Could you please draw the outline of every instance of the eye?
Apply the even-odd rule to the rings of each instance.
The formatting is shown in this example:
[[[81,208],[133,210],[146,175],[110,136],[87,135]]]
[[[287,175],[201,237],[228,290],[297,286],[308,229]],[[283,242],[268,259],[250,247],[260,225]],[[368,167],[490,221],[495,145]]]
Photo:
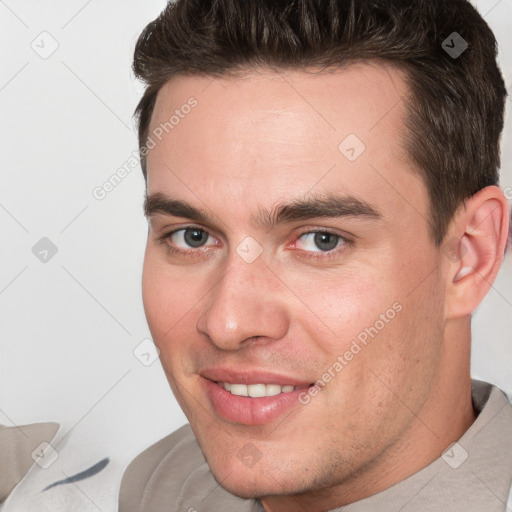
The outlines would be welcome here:
[[[173,245],[181,249],[195,249],[204,246],[208,242],[210,235],[206,231],[196,228],[183,228],[175,231],[166,236]]]
[[[345,241],[342,236],[328,232],[319,231],[317,232],[309,232],[302,235],[297,239],[296,247],[301,250],[316,252],[327,252],[337,248],[341,243]]]

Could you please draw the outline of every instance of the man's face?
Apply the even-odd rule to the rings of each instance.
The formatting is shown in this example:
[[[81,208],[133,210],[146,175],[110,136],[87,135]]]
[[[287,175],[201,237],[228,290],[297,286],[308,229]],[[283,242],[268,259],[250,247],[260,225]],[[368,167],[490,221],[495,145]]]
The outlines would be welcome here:
[[[396,70],[369,64],[317,76],[299,72],[249,74],[240,78],[176,77],[159,91],[149,134],[180,113],[148,155],[148,197],[159,193],[173,203],[150,201],[150,226],[143,275],[143,297],[148,322],[171,387],[187,417],[216,479],[229,491],[243,497],[294,494],[328,488],[333,495],[351,478],[376,468],[406,440],[432,436],[420,418],[438,378],[444,318],[443,264],[428,229],[429,200],[423,183],[403,149],[406,84],[402,75]],[[193,108],[181,107],[198,101]]]

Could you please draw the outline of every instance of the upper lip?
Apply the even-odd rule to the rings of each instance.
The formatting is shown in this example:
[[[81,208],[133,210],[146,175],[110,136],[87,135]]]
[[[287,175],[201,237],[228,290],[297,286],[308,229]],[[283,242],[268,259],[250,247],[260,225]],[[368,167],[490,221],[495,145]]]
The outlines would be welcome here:
[[[242,369],[236,370],[232,368],[218,367],[204,369],[200,373],[201,376],[212,381],[219,382],[224,382],[242,384],[277,384],[283,386],[289,385],[297,387],[304,387],[308,386],[312,383],[293,377],[283,375],[267,371],[262,371],[251,369]]]

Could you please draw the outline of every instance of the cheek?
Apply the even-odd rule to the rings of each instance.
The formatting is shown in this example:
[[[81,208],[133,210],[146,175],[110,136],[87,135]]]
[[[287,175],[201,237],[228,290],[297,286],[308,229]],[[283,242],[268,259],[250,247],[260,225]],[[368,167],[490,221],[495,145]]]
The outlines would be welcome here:
[[[184,329],[186,314],[190,308],[189,304],[191,300],[187,295],[175,278],[175,274],[147,249],[144,264],[142,278],[142,292],[144,308],[147,321],[154,342],[160,351],[160,359],[167,379],[173,391],[183,410],[187,410],[186,405],[183,401],[178,382],[182,379],[180,367],[183,366],[183,357],[180,353],[180,348],[184,347],[185,343],[177,343],[176,341],[185,337]]]
[[[154,254],[153,250],[147,248],[145,257],[142,278],[142,292],[144,308],[148,323],[156,342],[161,342],[168,336],[172,337],[172,333],[179,329],[187,314],[198,301],[198,296],[193,286],[194,279],[186,277],[186,273],[179,268],[173,267],[165,263],[160,255]]]
[[[424,268],[431,267],[431,262],[424,267],[404,273],[403,260],[393,259],[387,267],[381,257],[381,266],[358,268],[347,268],[342,275],[311,279],[304,275],[294,281],[293,286],[297,296],[303,298],[307,308],[297,302],[294,317],[315,344],[315,349],[322,353],[322,366],[318,369],[328,382],[332,378],[336,383],[329,387],[328,396],[332,393],[333,400],[339,400],[338,389],[353,390],[348,395],[361,398],[366,394],[365,403],[375,406],[388,400],[396,400],[387,385],[395,392],[414,393],[414,402],[423,401],[422,390],[427,389],[436,367],[442,333],[442,291],[439,285],[440,277],[435,271],[426,282]]]
[[[160,358],[168,378],[183,366],[183,353],[188,344],[180,341],[192,339],[194,325],[190,323],[193,313],[194,306],[198,301],[198,295],[191,286],[186,284],[193,281],[182,276],[179,269],[171,271],[171,267],[162,262],[147,252],[144,264],[142,279],[142,292],[144,308],[147,321],[154,342],[160,351]]]
[[[367,383],[367,399],[376,405],[381,414],[390,417],[395,413],[397,424],[400,417],[406,422],[410,417],[410,410],[419,411],[427,398],[440,364],[440,356],[443,337],[443,299],[442,294],[436,285],[436,276],[432,281],[411,293],[410,289],[396,290],[401,311],[371,338],[368,344],[361,352],[361,363],[359,377]],[[380,327],[375,322],[374,327]]]
[[[376,276],[374,271],[366,269],[348,268],[342,272],[338,271],[330,275],[322,275],[317,272],[310,276],[306,273],[299,275],[290,273],[285,278],[298,299],[290,303],[294,311],[291,315],[295,321],[300,323],[302,327],[316,343],[323,352],[335,357],[348,349],[352,340],[358,336],[365,328],[371,326],[379,319],[379,315],[393,306],[392,294],[383,286],[376,286],[375,283],[383,279]]]
[[[159,341],[163,334],[172,324],[172,316],[174,309],[171,304],[172,290],[172,280],[163,272],[159,268],[160,266],[153,259],[151,255],[146,252],[142,277],[142,294],[144,307],[147,320],[155,342]]]

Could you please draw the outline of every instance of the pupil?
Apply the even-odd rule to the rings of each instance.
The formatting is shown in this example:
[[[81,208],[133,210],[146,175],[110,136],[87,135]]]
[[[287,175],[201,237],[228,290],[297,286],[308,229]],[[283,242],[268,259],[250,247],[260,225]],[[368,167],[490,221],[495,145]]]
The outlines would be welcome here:
[[[338,240],[337,235],[333,235],[329,233],[316,233],[314,237],[314,241],[316,246],[320,249],[326,251],[332,250],[336,247]]]
[[[193,247],[198,247],[204,244],[205,240],[204,238],[205,232],[197,229],[191,230],[186,230],[184,237],[187,244]]]

